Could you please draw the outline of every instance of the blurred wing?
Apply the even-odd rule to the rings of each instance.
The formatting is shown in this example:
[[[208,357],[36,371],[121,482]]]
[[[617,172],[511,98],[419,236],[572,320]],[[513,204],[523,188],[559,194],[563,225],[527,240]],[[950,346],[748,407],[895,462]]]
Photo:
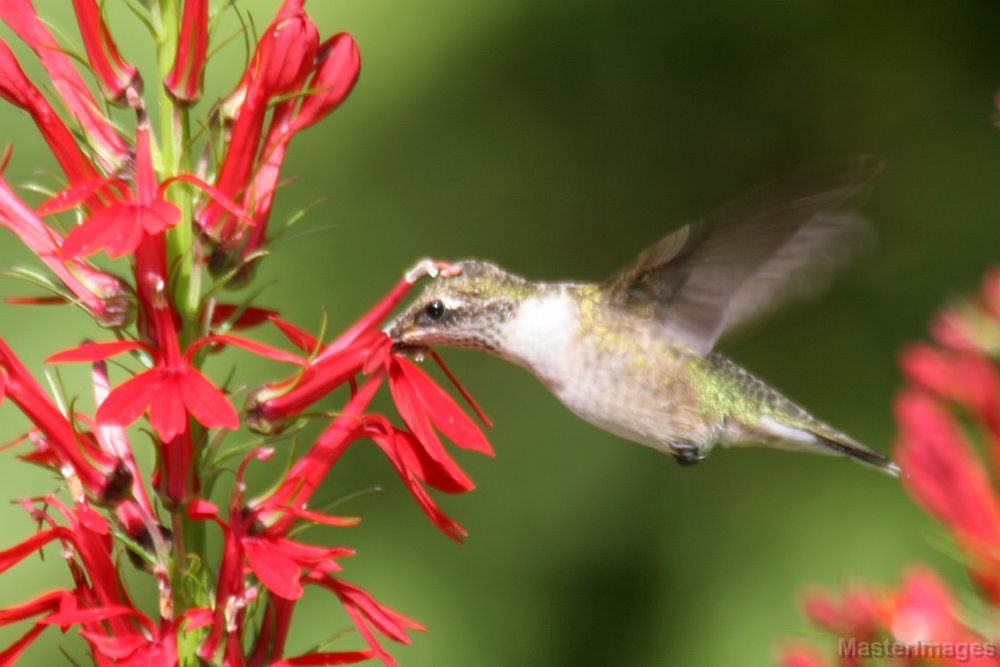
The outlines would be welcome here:
[[[861,218],[835,209],[860,192],[881,169],[881,161],[864,159],[816,188],[783,189],[783,196],[775,191],[757,193],[724,207],[705,220],[684,226],[641,253],[634,263],[606,282],[612,299],[624,307],[650,308],[671,337],[704,354],[711,350],[722,334],[791,298],[814,292],[871,237],[869,225]]]

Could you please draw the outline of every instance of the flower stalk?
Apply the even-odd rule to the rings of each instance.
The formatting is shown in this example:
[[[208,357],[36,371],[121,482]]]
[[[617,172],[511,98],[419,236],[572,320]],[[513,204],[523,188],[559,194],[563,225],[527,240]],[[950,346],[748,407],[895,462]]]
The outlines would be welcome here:
[[[154,665],[326,665],[375,660],[396,665],[384,641],[408,643],[423,626],[377,601],[343,575],[350,547],[315,545],[301,538],[302,528],[319,527],[346,533],[359,518],[330,516],[307,506],[348,448],[364,441],[375,442],[431,521],[455,540],[466,533],[439,508],[428,489],[458,494],[474,487],[444,444],[491,455],[490,446],[472,419],[423,370],[395,353],[380,326],[417,280],[440,267],[426,261],[411,271],[375,306],[338,337],[326,342],[282,319],[277,311],[252,303],[223,303],[224,289],[253,280],[252,265],[266,256],[273,229],[270,219],[288,147],[297,135],[325,119],[344,102],[359,77],[359,48],[346,32],[322,39],[301,0],[285,0],[255,46],[247,70],[202,124],[216,128],[211,152],[191,132],[198,100],[212,94],[204,89],[212,10],[209,0],[161,0],[151,5],[150,39],[156,55],[157,71],[142,73],[119,48],[96,0],[72,0],[86,67],[98,85],[92,91],[63,43],[29,0],[0,0],[0,17],[37,56],[50,84],[30,81],[8,46],[0,41],[0,97],[31,116],[67,179],[47,201],[30,202],[0,177],[0,224],[32,251],[51,275],[33,280],[57,295],[10,299],[19,304],[75,303],[88,311],[97,326],[84,342],[71,340],[46,363],[90,365],[90,384],[80,398],[48,394],[11,347],[0,336],[0,409],[22,411],[32,426],[20,441],[20,458],[60,474],[64,492],[20,502],[38,529],[11,547],[0,546],[0,574],[52,542],[61,545],[71,584],[0,611],[0,624],[24,624],[23,635],[0,654],[0,665],[12,662],[51,625],[80,634],[94,664]],[[325,591],[357,630],[353,641],[300,655],[287,655],[295,608],[307,585]],[[231,361],[234,350],[292,367],[284,379],[264,378],[241,407],[232,388],[209,376],[208,359]],[[122,569],[134,562],[138,578],[157,591],[157,611],[138,610]],[[320,420],[322,433],[295,455],[282,441],[282,430]],[[273,324],[290,339],[291,349],[274,347],[233,331]],[[371,412],[373,397],[387,385],[398,416]],[[133,449],[149,439],[156,454],[154,469],[145,471]],[[252,488],[244,474],[251,465],[272,476],[266,491]],[[111,121],[98,99],[130,110],[132,122]],[[227,501],[218,507],[209,498],[213,488],[229,483]],[[158,123],[146,117],[150,93],[157,95]],[[93,257],[104,254],[116,273],[96,268]],[[108,358],[122,361],[110,374]]]

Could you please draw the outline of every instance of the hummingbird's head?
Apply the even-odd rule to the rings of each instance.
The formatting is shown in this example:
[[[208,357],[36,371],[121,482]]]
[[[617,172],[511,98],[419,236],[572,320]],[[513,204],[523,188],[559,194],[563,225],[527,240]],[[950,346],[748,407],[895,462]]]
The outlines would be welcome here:
[[[462,270],[434,278],[415,301],[391,323],[386,330],[397,349],[418,349],[431,346],[467,347],[500,353],[502,326],[516,311],[519,303],[533,291],[532,283],[491,263],[475,260],[467,260],[455,264]]]

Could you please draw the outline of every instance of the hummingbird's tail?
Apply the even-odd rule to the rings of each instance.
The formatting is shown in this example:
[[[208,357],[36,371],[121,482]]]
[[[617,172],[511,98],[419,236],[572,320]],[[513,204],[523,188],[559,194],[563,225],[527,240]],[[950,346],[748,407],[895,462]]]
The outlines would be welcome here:
[[[899,466],[886,456],[869,448],[789,403],[786,407],[795,410],[794,417],[786,412],[782,420],[764,416],[757,424],[757,437],[774,447],[819,453],[845,456],[890,475],[898,477],[901,473]]]
[[[714,365],[713,370],[727,381],[722,383],[724,393],[732,405],[745,410],[733,410],[726,420],[722,441],[739,445],[762,445],[783,449],[845,456],[897,478],[901,473],[899,466],[884,455],[869,448],[817,418],[800,406],[720,354],[712,354],[705,358]],[[748,396],[753,398],[749,403],[741,399]]]
[[[901,471],[898,465],[884,455],[868,448],[840,434],[833,437],[829,434],[811,432],[820,445],[836,453],[850,457],[868,466],[873,467],[893,476],[899,477]]]

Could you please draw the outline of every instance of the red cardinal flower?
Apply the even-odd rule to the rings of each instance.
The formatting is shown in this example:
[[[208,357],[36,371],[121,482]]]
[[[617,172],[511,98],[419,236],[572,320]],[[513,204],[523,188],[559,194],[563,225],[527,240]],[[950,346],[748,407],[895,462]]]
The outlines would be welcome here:
[[[927,509],[950,527],[963,542],[978,549],[994,549],[1000,546],[1000,504],[986,472],[957,425],[944,408],[930,397],[916,392],[906,392],[897,399],[896,413],[901,429],[897,458],[907,475],[904,481],[911,492]]]
[[[27,112],[31,116],[46,142],[72,185],[77,185],[91,180],[97,176],[96,170],[80,149],[70,131],[52,106],[34,84],[26,76],[6,43],[0,40],[0,94],[4,99]]]
[[[121,189],[123,198],[95,212],[81,225],[74,228],[67,237],[62,248],[64,255],[70,257],[93,254],[102,250],[112,258],[134,253],[144,234],[159,234],[172,227],[180,220],[181,214],[177,206],[163,198],[162,187],[158,188],[152,162],[149,129],[145,122],[141,122],[136,131],[136,179],[134,196],[128,189]],[[102,182],[92,182],[89,186],[60,195],[46,203],[39,211],[44,215],[79,203],[79,198],[88,196],[98,187],[107,184]]]
[[[101,14],[101,9],[96,0],[73,0],[74,9],[88,59],[107,100],[117,104],[124,104],[126,100],[126,93],[130,88],[135,94],[141,90],[141,80],[135,67],[125,61],[120,55],[111,37]]]
[[[123,163],[127,155],[127,145],[114,127],[113,123],[103,114],[85,82],[77,71],[70,56],[66,53],[38,15],[35,8],[30,0],[0,0],[0,16],[35,53],[48,73],[62,100],[82,127],[87,138],[102,163],[109,171],[115,169]]]
[[[286,538],[288,524],[264,524],[264,508],[244,508],[243,477],[245,468],[252,459],[267,460],[274,451],[261,449],[250,453],[240,466],[230,499],[228,523],[221,519],[219,509],[204,499],[191,504],[189,511],[194,519],[214,521],[222,530],[224,537],[223,557],[216,594],[216,620],[211,634],[202,649],[202,656],[210,660],[224,642],[227,656],[239,650],[222,631],[246,602],[257,595],[246,587],[244,572],[250,572],[277,598],[279,610],[301,597],[304,583],[316,584],[336,593],[372,649],[367,655],[389,658],[369,629],[369,623],[394,641],[409,643],[406,629],[424,630],[422,626],[378,604],[363,590],[330,575],[342,569],[336,559],[354,554],[352,550],[341,547],[317,547]],[[357,523],[358,519],[329,516],[306,510],[283,507],[278,510],[293,521],[298,519],[335,526],[349,526]],[[269,640],[284,643],[284,631]],[[338,660],[361,655],[340,653]]]
[[[200,98],[202,90],[207,51],[209,27],[207,0],[185,0],[180,34],[177,45],[177,50],[171,70],[164,81],[164,85],[176,101],[185,105],[192,104]]]
[[[253,212],[254,225],[241,251],[241,256],[245,258],[258,250],[264,242],[273,199],[289,143],[296,133],[322,120],[341,104],[353,88],[360,71],[360,57],[357,45],[349,34],[341,33],[322,43],[317,52],[310,78],[304,85],[305,96],[300,108],[296,109],[298,101],[294,98],[280,104],[274,111],[261,154],[261,159],[254,176],[253,186],[244,197],[245,208]]]
[[[992,615],[1000,606],[1000,496],[995,479],[1000,458],[1000,373],[991,354],[1000,338],[1000,312],[993,309],[994,286],[990,272],[978,299],[957,302],[932,322],[932,334],[944,348],[922,343],[909,346],[900,356],[900,367],[908,385],[895,397],[894,412],[899,431],[895,457],[904,473],[903,483],[916,502],[951,532],[964,565],[982,598],[975,614],[969,614],[960,600],[937,575],[925,568],[912,569],[897,589],[842,597],[811,596],[804,605],[812,623],[842,638],[869,642],[883,652],[844,652],[840,642],[836,666],[926,665],[998,667],[1000,658],[984,625],[970,621],[985,609]],[[794,647],[783,654],[785,666],[822,664],[813,652]]]
[[[127,287],[120,279],[93,268],[80,259],[64,257],[62,252],[63,240],[60,234],[44,223],[11,189],[4,179],[0,176],[0,225],[9,229],[51,270],[75,299],[98,319],[101,325],[107,327],[121,327],[131,319],[133,305]]]
[[[68,585],[0,610],[0,626],[27,621],[29,628],[0,655],[0,665],[13,664],[50,624],[78,634],[88,654],[81,662],[132,667],[173,667],[201,662],[246,667],[350,664],[373,659],[396,665],[383,642],[408,643],[423,626],[379,602],[341,575],[350,547],[302,541],[300,528],[352,526],[359,518],[330,516],[307,505],[345,451],[357,442],[379,446],[422,510],[445,533],[458,540],[466,533],[438,507],[429,489],[455,494],[474,488],[444,442],[489,455],[493,452],[479,428],[453,398],[411,360],[398,356],[380,325],[420,277],[449,267],[424,261],[363,317],[327,345],[282,319],[278,311],[256,304],[260,289],[244,290],[230,303],[220,293],[254,280],[253,264],[269,254],[269,221],[289,144],[296,134],[325,118],[342,103],[357,81],[360,63],[357,45],[346,32],[322,39],[302,0],[286,0],[262,34],[233,90],[199,119],[196,99],[218,93],[204,91],[211,27],[229,7],[200,0],[145,4],[137,9],[138,27],[150,29],[154,75],[164,86],[156,98],[158,128],[148,120],[139,69],[120,54],[98,0],[71,0],[84,51],[62,45],[30,0],[0,0],[0,17],[34,53],[49,81],[31,81],[9,47],[0,40],[0,97],[30,115],[66,177],[65,184],[35,188],[58,192],[37,206],[26,202],[0,177],[0,225],[14,233],[49,272],[21,269],[16,273],[55,295],[4,298],[7,303],[75,303],[100,326],[114,329],[115,340],[89,342],[50,356],[48,362],[87,362],[92,366],[83,394],[92,394],[96,409],[87,409],[69,375],[46,392],[4,341],[0,339],[0,401],[21,411],[33,428],[7,445],[31,448],[19,457],[60,474],[72,504],[48,496],[22,503],[40,528],[25,540],[0,552],[0,574],[49,545],[58,547],[70,575]],[[259,433],[241,443],[230,435],[244,422],[225,391],[205,377],[204,364],[234,347],[299,367],[291,378],[267,381],[249,398],[245,422]],[[290,656],[286,644],[306,586],[326,590],[352,621],[363,645],[355,648],[326,647]],[[301,352],[301,357],[230,333],[271,321]],[[329,421],[319,437],[288,448],[286,428],[314,417]],[[105,359],[128,352],[142,368],[113,388]],[[256,471],[272,478],[259,490],[243,475],[248,464],[280,453],[294,458]],[[132,601],[131,586],[145,578],[158,590],[158,605],[140,611]],[[145,414],[152,429],[141,438],[154,455],[137,457],[126,427]],[[386,383],[400,418],[373,413],[373,399]],[[101,252],[120,261],[122,277],[97,269],[88,256]],[[341,387],[345,401],[329,416],[309,410]],[[108,116],[106,103],[130,107],[135,125]],[[228,504],[219,508],[208,498],[228,484]],[[211,548],[214,527],[221,531],[221,555]],[[467,396],[436,355],[432,355],[463,396]],[[140,575],[124,575],[131,563]]]
[[[814,647],[797,645],[791,645],[782,650],[780,663],[782,667],[828,667],[828,663],[824,661],[819,653]]]
[[[269,103],[273,98],[297,90],[312,68],[314,58],[319,46],[318,33],[311,19],[302,11],[283,11],[264,33],[251,61],[245,80],[241,84],[240,105],[233,124],[230,148],[220,169],[215,186],[225,197],[235,201],[246,189],[253,171]],[[225,217],[226,210],[215,202],[210,202],[199,216],[199,223],[208,231],[220,234],[223,240],[228,240],[234,235],[234,231],[217,229]]]
[[[155,358],[154,368],[139,374],[115,388],[98,408],[97,419],[100,424],[129,425],[149,409],[150,425],[164,441],[170,441],[186,430],[188,413],[206,427],[239,428],[239,417],[225,395],[192,365],[192,357],[202,347],[209,344],[234,345],[273,359],[293,363],[302,363],[295,356],[256,342],[231,336],[211,336],[196,341],[182,354],[169,309],[164,303],[155,312],[157,330],[162,337],[157,348],[135,342],[90,343],[54,355],[48,359],[49,363],[98,361],[132,350],[145,349]]]
[[[103,494],[113,476],[118,461],[113,456],[99,448],[92,435],[77,432],[73,425],[59,410],[26,368],[2,339],[0,339],[0,399],[9,397],[32,422],[37,430],[36,442],[38,451],[31,457],[40,462],[53,465],[65,476],[80,482],[85,490],[96,496]]]

